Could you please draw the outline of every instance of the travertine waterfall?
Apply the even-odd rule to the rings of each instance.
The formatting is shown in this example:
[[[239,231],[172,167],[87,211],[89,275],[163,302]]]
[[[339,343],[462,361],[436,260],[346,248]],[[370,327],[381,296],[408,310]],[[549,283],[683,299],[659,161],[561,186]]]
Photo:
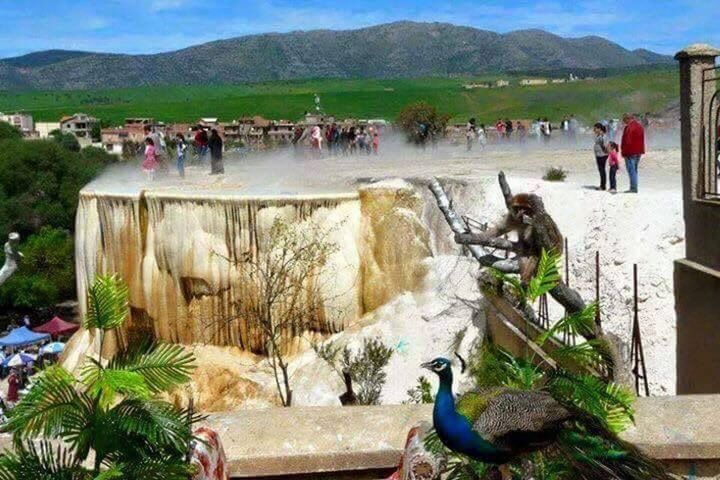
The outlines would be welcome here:
[[[138,195],[116,195],[87,190],[81,193],[76,223],[76,253],[78,289],[82,313],[86,311],[85,292],[97,274],[117,273],[129,284],[132,317],[118,340],[124,343],[140,337],[150,337],[183,344],[208,344],[237,346],[246,351],[262,353],[264,347],[259,327],[247,321],[237,307],[252,297],[254,287],[242,270],[244,263],[261,257],[273,222],[277,216],[299,228],[321,225],[337,248],[322,272],[329,277],[312,293],[322,298],[307,300],[322,306],[301,325],[295,325],[284,334],[283,343],[289,351],[302,350],[301,339],[309,335],[322,335],[341,331],[365,313],[374,310],[401,292],[416,289],[425,275],[424,259],[431,255],[429,235],[422,221],[424,200],[410,184],[398,181],[362,187],[358,192],[336,195],[257,197],[179,194],[159,191],[145,191]],[[82,332],[75,337],[65,359],[75,364],[92,341],[90,332]]]

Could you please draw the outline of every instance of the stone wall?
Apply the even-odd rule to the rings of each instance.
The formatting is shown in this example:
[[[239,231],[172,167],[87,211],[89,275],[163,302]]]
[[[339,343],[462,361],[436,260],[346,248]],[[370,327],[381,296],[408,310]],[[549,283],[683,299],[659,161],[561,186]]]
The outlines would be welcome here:
[[[431,421],[432,405],[397,405],[372,407],[332,407],[278,408],[211,415],[207,421],[221,436],[228,458],[232,478],[380,478],[397,467],[408,430],[422,421]],[[720,396],[642,397],[636,404],[636,425],[622,436],[653,457],[664,462],[673,473],[697,480],[715,478],[720,474],[720,424],[714,421],[720,408]]]

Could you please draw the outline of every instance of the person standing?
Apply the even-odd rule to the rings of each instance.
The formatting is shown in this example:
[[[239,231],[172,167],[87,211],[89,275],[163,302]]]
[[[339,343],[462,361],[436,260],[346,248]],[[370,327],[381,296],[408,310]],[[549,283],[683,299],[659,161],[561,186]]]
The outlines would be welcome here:
[[[475,118],[471,118],[468,122],[466,126],[466,132],[467,152],[471,151],[476,135],[476,122]]]
[[[186,149],[187,151],[187,144],[184,136],[180,131],[176,135],[176,146],[177,162],[177,166],[178,172],[181,178],[185,178],[185,172],[184,168]]]
[[[619,169],[619,146],[614,142],[612,141],[608,143],[609,151],[609,155],[608,157],[610,169],[610,188],[609,193],[615,194],[617,191],[616,174]]]
[[[643,127],[637,120],[633,114],[627,113],[623,115],[623,122],[625,126],[623,131],[621,143],[621,153],[625,160],[627,170],[630,182],[630,189],[625,193],[638,193],[638,172],[641,156],[645,154],[645,132]]]
[[[606,169],[608,157],[608,141],[606,137],[606,128],[599,122],[594,125],[593,130],[595,134],[594,148],[594,153],[599,174],[600,174],[600,183],[599,190],[606,190],[607,173]]]
[[[208,151],[208,137],[207,132],[204,127],[199,127],[194,137],[195,145],[198,155],[198,162],[201,163],[203,162]]]
[[[8,392],[6,398],[9,406],[13,406],[19,401],[19,397],[20,379],[16,369],[13,368],[8,378]]]
[[[378,131],[376,129],[373,134],[372,144],[374,155],[378,156],[379,152],[379,144],[380,140]]]
[[[211,174],[224,174],[223,155],[223,141],[216,129],[212,129],[210,137],[208,141],[208,147],[210,151],[211,161]]]
[[[574,114],[571,114],[568,123],[568,131],[570,139],[573,143],[577,141],[577,133],[579,129],[579,123]]]
[[[146,145],[144,154],[145,156],[142,166],[143,170],[151,181],[155,179],[155,173],[158,167],[158,163],[156,154],[156,150],[152,138],[148,136],[145,140]]]

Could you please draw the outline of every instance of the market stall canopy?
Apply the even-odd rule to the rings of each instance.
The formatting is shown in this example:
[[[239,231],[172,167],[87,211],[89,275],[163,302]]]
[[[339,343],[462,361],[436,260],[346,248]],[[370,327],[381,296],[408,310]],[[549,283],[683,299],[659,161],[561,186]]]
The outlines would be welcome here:
[[[0,346],[19,347],[39,343],[50,338],[50,335],[46,333],[36,333],[23,326],[12,330],[9,334],[3,337],[0,337]]]
[[[52,342],[40,348],[40,354],[59,354],[64,350],[65,344],[61,342]]]
[[[65,321],[59,317],[55,316],[53,319],[42,325],[34,329],[35,332],[50,334],[54,337],[61,335],[70,335],[79,329],[79,325]]]
[[[15,367],[28,365],[32,363],[36,360],[36,356],[24,353],[18,353],[8,358],[3,361],[3,365],[7,367]]]

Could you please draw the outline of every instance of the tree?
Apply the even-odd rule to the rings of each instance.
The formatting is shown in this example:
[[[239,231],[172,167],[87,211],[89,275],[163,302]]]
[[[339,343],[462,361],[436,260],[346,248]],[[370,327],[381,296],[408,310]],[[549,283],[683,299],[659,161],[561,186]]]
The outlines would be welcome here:
[[[32,389],[9,414],[6,430],[13,434],[14,450],[4,452],[0,458],[0,480],[39,479],[95,480],[117,478],[129,480],[153,479],[186,480],[192,471],[185,457],[189,443],[193,440],[192,425],[200,419],[190,411],[181,409],[157,398],[158,394],[169,391],[187,382],[194,367],[194,357],[180,345],[162,344],[135,344],[109,360],[87,357],[78,379],[58,365],[49,367],[38,375]],[[120,327],[127,318],[129,309],[127,287],[115,276],[97,278],[88,292],[88,314],[83,326],[99,333],[101,350],[107,332]],[[92,468],[86,465],[92,458]]]
[[[22,308],[40,308],[52,306],[75,295],[74,254],[73,238],[66,230],[48,227],[43,227],[38,234],[31,235],[18,249],[25,255],[19,271],[5,283],[0,291],[0,305],[7,307]]]
[[[49,132],[49,134],[54,140],[56,142],[64,148],[71,151],[78,152],[82,149],[77,139],[73,134],[69,133],[65,133],[58,129]]]
[[[426,102],[422,101],[406,105],[400,112],[396,121],[402,130],[406,135],[409,141],[418,144],[423,144],[429,138],[442,135],[450,118],[448,114],[440,114],[435,107]]]
[[[6,122],[0,121],[0,140],[14,140],[21,139],[22,135],[20,131],[14,126]]]
[[[342,404],[375,405],[379,403],[383,387],[387,376],[384,370],[393,354],[393,349],[387,346],[378,338],[365,338],[361,349],[355,353],[347,346],[341,348],[336,346],[331,342],[321,345],[313,345],[315,352],[332,367],[345,382],[347,391],[341,396],[341,400],[346,399],[353,399]],[[357,386],[357,393],[353,386]]]
[[[117,161],[116,157],[96,148],[90,148],[77,152],[69,150],[50,140],[27,141],[16,140],[3,142],[0,152],[0,231],[18,231],[24,239],[44,226],[49,226],[73,230],[79,190],[97,175],[107,165]]]
[[[210,326],[220,323],[225,327],[235,325],[239,319],[251,329],[258,331],[263,341],[263,348],[273,372],[279,397],[283,406],[291,406],[292,394],[284,338],[296,331],[298,326],[310,323],[322,324],[322,295],[324,283],[332,277],[326,274],[328,259],[337,249],[337,245],[327,240],[329,232],[313,224],[291,224],[277,216],[270,229],[267,242],[260,250],[255,258],[248,252],[238,260],[222,257],[239,269],[243,284],[252,286],[253,292],[234,303],[235,314],[220,318]]]
[[[101,141],[101,135],[102,129],[101,125],[99,122],[95,123],[94,123],[91,129],[91,137],[92,141],[97,142]]]

